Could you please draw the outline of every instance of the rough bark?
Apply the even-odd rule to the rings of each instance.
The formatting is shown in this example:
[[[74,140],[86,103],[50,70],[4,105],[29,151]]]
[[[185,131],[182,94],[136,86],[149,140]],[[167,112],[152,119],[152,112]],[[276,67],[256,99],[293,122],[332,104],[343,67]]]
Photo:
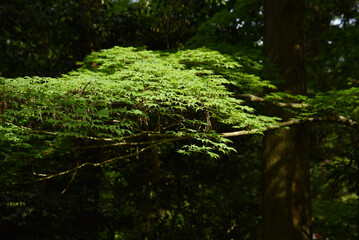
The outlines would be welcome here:
[[[263,168],[263,223],[262,240],[311,240],[311,220],[309,170],[309,128],[303,123],[302,125],[293,126],[288,130],[274,130],[266,133],[264,139]],[[306,84],[307,80],[304,57],[304,0],[266,0],[264,9],[265,19],[265,31],[264,44],[266,56],[272,61],[279,71],[284,83],[278,86],[280,90],[294,95],[299,94],[306,94]],[[290,113],[282,111],[279,106],[274,106],[269,113],[281,116],[285,121],[292,117]]]

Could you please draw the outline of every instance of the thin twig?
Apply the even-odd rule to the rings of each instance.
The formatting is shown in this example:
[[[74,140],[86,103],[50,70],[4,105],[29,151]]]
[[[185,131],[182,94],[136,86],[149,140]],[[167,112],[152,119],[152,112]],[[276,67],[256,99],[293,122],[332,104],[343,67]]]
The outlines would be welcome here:
[[[63,194],[67,191],[71,184],[74,180],[77,174],[78,170],[79,169],[76,169],[69,182],[66,187],[65,187],[61,193],[62,194]],[[80,166],[79,165],[79,159],[77,159],[77,165],[76,167]]]

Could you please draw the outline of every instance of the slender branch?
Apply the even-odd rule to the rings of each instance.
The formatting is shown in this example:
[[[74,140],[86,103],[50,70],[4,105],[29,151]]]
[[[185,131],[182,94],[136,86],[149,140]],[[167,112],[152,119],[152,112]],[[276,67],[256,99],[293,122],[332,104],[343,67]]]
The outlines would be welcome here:
[[[294,119],[271,126],[269,126],[265,129],[264,130],[254,129],[246,131],[246,130],[232,132],[222,133],[221,132],[220,136],[225,137],[234,137],[238,136],[249,135],[257,133],[262,133],[262,132],[281,128],[293,125],[306,123],[321,122],[336,122],[345,125],[349,127],[354,128],[359,130],[359,123],[349,118],[347,118],[343,116],[336,115],[334,116],[322,117],[314,118],[298,119]]]
[[[53,145],[48,145],[51,147],[55,149],[64,150],[84,150],[91,149],[106,148],[124,146],[134,146],[159,144],[162,141],[156,140],[151,140],[153,141],[135,142],[121,142],[110,144],[100,145],[88,146],[71,148],[57,147]],[[171,140],[177,141],[185,139],[190,137],[189,135],[185,136],[177,136],[174,134],[162,134],[161,136],[162,138],[169,137],[173,137],[169,139],[166,140],[173,141]]]
[[[106,148],[124,146],[131,146],[148,145],[153,144],[157,142],[158,141],[149,141],[145,142],[120,142],[111,144],[99,145],[88,146],[80,147],[69,148],[63,147],[59,147],[52,145],[48,145],[51,147],[55,149],[62,150],[68,150],[72,151],[77,150],[82,150],[93,149]]]
[[[57,136],[59,134],[55,132],[50,132],[42,130],[35,130],[31,128],[22,126],[16,124],[11,121],[5,120],[5,122],[9,123],[21,129],[34,132],[37,133],[41,133],[51,135]]]
[[[163,133],[162,133],[159,131],[142,131],[144,132],[140,132],[140,133],[128,136],[122,137],[121,140],[131,139],[138,138],[148,137],[153,138],[168,138],[168,137],[172,138],[179,137],[183,137],[177,134]]]
[[[33,175],[38,176],[44,177],[45,176],[49,176],[46,174],[40,174],[35,172],[34,165],[32,165],[32,171]]]
[[[170,138],[179,137],[183,137],[176,134],[171,134],[161,133],[158,131],[144,131],[136,134],[123,137],[119,138],[122,140],[139,138],[143,137],[158,138],[165,138],[172,137]],[[60,134],[56,132],[51,132],[43,130],[35,130],[31,128],[22,126],[15,124],[11,121],[5,121],[15,126],[24,130],[31,131],[35,133],[40,133],[54,136],[58,136]],[[109,138],[105,138],[86,136],[81,136],[85,139],[95,140],[100,141],[108,141],[106,142],[116,141],[115,139]],[[118,143],[114,144],[116,147],[116,144],[123,145],[139,145],[135,143],[125,142],[121,142],[123,143]]]
[[[78,170],[84,167],[89,166],[97,167],[114,161],[133,157],[138,155],[152,148],[152,146],[148,146],[134,153],[123,156],[113,158],[106,160],[102,162],[95,163],[87,162],[77,166],[74,168],[44,177],[36,179],[29,181],[22,182],[6,183],[6,185],[13,185],[26,184],[44,181],[44,180],[48,180],[56,177],[65,175]]]
[[[331,116],[326,118],[322,118],[322,121],[331,121],[339,123],[347,126],[353,128],[359,129],[359,123],[356,121],[346,117],[339,115],[334,115],[336,116]],[[321,120],[320,118],[319,120]]]
[[[287,107],[296,108],[305,107],[309,106],[307,104],[297,103],[291,103],[273,102],[269,101],[264,98],[260,97],[250,94],[242,94],[238,97],[247,98],[251,101],[256,102],[270,103],[277,106],[282,107]]]
[[[232,132],[221,133],[220,136],[225,137],[225,138],[241,136],[255,134],[255,133],[259,133],[262,132],[258,129],[253,129],[251,130],[247,130],[249,131],[244,130]]]
[[[77,174],[78,170],[78,168],[77,168],[71,178],[71,179],[67,185],[63,190],[61,193],[62,194],[64,194],[68,189],[74,180]],[[80,166],[79,165],[79,158],[77,161],[77,165],[76,167]]]

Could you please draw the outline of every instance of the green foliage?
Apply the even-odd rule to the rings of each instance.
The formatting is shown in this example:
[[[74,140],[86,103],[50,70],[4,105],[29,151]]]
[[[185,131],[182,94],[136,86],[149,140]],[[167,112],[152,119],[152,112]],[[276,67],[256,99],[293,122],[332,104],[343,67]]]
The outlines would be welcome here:
[[[226,89],[230,85],[239,85],[249,89],[254,85],[264,86],[257,77],[241,72],[241,65],[228,56],[204,49],[181,51],[174,53],[165,53],[129,48],[117,47],[91,54],[80,69],[58,78],[27,77],[14,79],[2,79],[6,106],[1,114],[2,122],[2,135],[18,147],[27,145],[37,149],[35,156],[40,157],[52,145],[58,147],[70,147],[66,144],[74,139],[91,142],[96,145],[98,140],[123,141],[127,137],[149,132],[194,138],[195,142],[181,148],[180,153],[200,152],[209,154],[217,158],[216,150],[225,153],[234,149],[227,146],[228,141],[221,137],[217,132],[226,125],[246,130],[255,129],[265,129],[268,124],[274,124],[273,119],[255,114],[253,108],[245,105]],[[242,83],[250,83],[247,87]]]
[[[359,88],[355,87],[352,87],[347,89],[341,90],[330,91],[323,93],[319,93],[314,97],[308,99],[309,107],[306,112],[311,115],[317,115],[322,116],[339,115],[344,116],[350,119],[357,121],[359,120]]]

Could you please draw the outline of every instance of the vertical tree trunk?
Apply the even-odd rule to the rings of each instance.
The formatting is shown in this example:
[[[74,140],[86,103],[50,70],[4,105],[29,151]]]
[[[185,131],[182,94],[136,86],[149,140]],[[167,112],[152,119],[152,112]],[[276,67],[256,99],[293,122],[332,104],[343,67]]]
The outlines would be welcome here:
[[[147,156],[149,163],[147,163],[152,165],[152,174],[151,178],[145,187],[146,201],[147,206],[146,207],[146,213],[145,220],[146,218],[145,236],[144,240],[149,240],[151,237],[151,227],[152,219],[153,207],[152,205],[153,203],[151,195],[151,192],[156,190],[156,186],[158,182],[160,175],[159,177],[160,172],[159,159],[159,149],[158,145],[154,145],[152,149],[152,154],[148,156]]]
[[[311,220],[309,170],[309,128],[305,125],[293,126],[288,130],[271,131],[266,134],[264,139],[263,172],[264,187],[263,192],[263,240],[311,240]],[[278,86],[280,90],[294,95],[299,94],[306,94],[306,85],[307,81],[304,58],[304,0],[266,0],[264,9],[265,19],[265,27],[264,46],[266,56],[272,61],[279,71],[284,81],[282,85]],[[291,114],[280,109],[274,109],[269,110],[285,120],[290,118]]]

